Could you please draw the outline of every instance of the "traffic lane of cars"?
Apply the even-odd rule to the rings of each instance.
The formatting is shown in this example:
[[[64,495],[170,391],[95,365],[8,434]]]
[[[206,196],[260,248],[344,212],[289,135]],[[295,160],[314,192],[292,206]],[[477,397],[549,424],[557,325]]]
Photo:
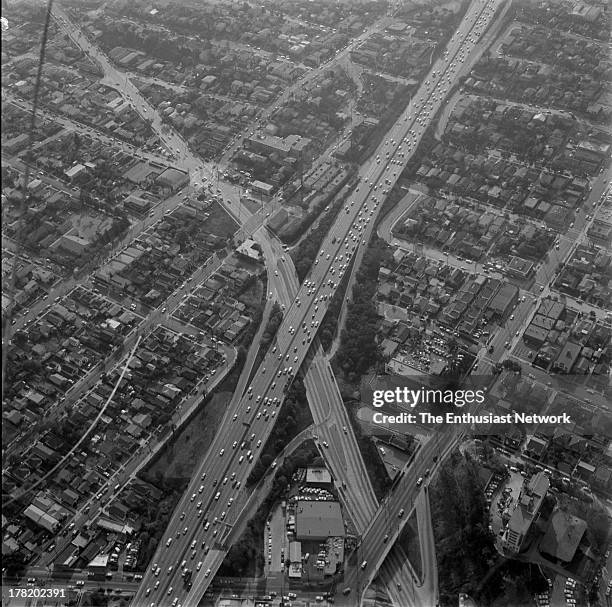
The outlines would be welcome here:
[[[337,248],[339,249],[341,245],[340,243],[340,246]],[[318,302],[313,302],[316,304]],[[317,307],[315,304],[315,308]],[[304,345],[303,343],[302,345]]]
[[[315,303],[316,303],[316,302],[315,301]]]
[[[353,519],[361,522],[361,529],[367,525],[368,515],[375,512],[377,504],[372,488],[362,467],[362,462],[336,383],[330,375],[331,370],[324,357],[320,343],[315,337],[314,350],[309,353],[310,360],[306,361],[307,368],[305,374],[304,382],[315,425],[322,427],[319,433],[329,444],[330,438],[325,434],[325,423],[343,428],[343,446],[342,453],[347,455],[340,462],[335,449],[331,453],[327,449],[324,455],[337,479],[344,478],[348,483],[343,483],[343,491],[351,497],[345,500],[345,504]],[[281,294],[284,304],[290,305],[290,294],[299,288],[297,277],[287,272],[288,264],[283,262],[280,267],[282,277],[286,285]],[[279,255],[281,262],[285,261],[284,256]],[[336,399],[336,403],[331,402]]]
[[[179,524],[178,523],[178,528],[176,532],[177,536],[177,540],[180,537],[181,533],[181,528],[180,530],[181,525]],[[176,554],[173,550],[173,552],[170,557],[169,560],[174,560],[176,557],[177,552]],[[174,572],[174,566],[173,569],[169,571],[172,575],[173,570]],[[221,453],[222,453],[220,450],[219,455],[221,457],[222,457]],[[170,547],[172,544],[172,542],[170,542]],[[174,532],[174,529],[171,530]],[[183,532],[184,534],[184,530],[183,528]]]

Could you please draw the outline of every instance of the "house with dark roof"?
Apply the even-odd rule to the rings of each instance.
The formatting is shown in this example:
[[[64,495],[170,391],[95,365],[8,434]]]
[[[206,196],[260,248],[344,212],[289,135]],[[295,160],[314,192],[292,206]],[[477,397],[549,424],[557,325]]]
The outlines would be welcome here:
[[[569,373],[577,360],[580,354],[582,347],[580,344],[576,344],[568,340],[565,344],[554,364],[554,369],[561,372]]]
[[[525,444],[523,448],[523,452],[530,457],[535,459],[539,459],[543,455],[546,450],[548,446],[548,441],[541,437],[534,435],[532,435],[527,437]]]

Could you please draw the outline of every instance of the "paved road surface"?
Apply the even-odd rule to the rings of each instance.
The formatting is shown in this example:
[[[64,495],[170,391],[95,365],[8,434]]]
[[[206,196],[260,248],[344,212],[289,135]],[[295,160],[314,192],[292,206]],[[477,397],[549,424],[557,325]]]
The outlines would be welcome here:
[[[224,440],[211,448],[200,469],[208,486],[205,496],[207,503],[199,517],[193,505],[198,493],[188,494],[196,488],[199,481],[195,478],[169,526],[169,546],[162,545],[153,560],[163,564],[159,588],[152,594],[151,603],[164,603],[171,596],[184,605],[195,604],[205,591],[213,574],[223,558],[223,541],[235,519],[227,498],[238,499],[238,495],[223,475],[234,474],[243,482],[253,464],[243,457],[239,442],[251,441],[245,448],[248,452],[267,439],[271,426],[265,421],[282,401],[285,387],[290,383],[305,358],[332,295],[361,241],[361,234],[374,215],[379,202],[377,189],[397,175],[396,162],[406,156],[401,147],[404,138],[408,139],[408,153],[416,147],[418,140],[450,86],[455,67],[452,63],[463,58],[464,49],[474,45],[472,30],[478,31],[482,24],[473,26],[481,11],[469,10],[466,22],[472,20],[464,32],[456,35],[443,59],[435,63],[433,71],[441,71],[420,95],[415,98],[405,113],[391,130],[388,140],[380,146],[378,157],[369,170],[362,171],[363,182],[355,191],[354,198],[342,211],[322,247],[323,251],[308,278],[298,292],[297,297],[286,313],[278,333],[278,352],[268,354],[253,378],[251,399],[246,395],[235,409],[230,409],[223,425]],[[193,587],[185,593],[180,573],[181,559],[191,560],[191,550],[195,550],[194,559],[203,558],[200,570],[193,573]],[[214,519],[206,530],[196,519],[200,518]],[[202,542],[207,545],[213,544],[213,549],[202,557]],[[139,590],[135,604],[145,601],[144,592]],[[143,587],[149,585],[155,576],[150,575]],[[229,447],[235,437],[236,447]],[[211,480],[217,483],[210,488]]]

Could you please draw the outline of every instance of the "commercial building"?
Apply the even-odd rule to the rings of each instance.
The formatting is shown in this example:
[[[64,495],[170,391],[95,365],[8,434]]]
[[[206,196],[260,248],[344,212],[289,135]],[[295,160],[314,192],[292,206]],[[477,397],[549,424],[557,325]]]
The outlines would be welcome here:
[[[532,262],[526,260],[516,256],[511,256],[510,262],[507,266],[507,274],[520,280],[525,280],[531,276],[534,267]]]
[[[59,246],[63,249],[75,255],[80,255],[89,247],[91,243],[88,239],[80,237],[74,234],[66,234],[61,237],[59,241]]]
[[[249,149],[259,153],[267,154],[276,153],[283,158],[287,156],[298,156],[307,150],[311,142],[309,138],[298,136],[300,135],[290,135],[283,138],[268,134],[260,134],[249,137],[245,141],[246,145]]]
[[[343,521],[339,502],[331,501],[298,501],[296,508],[296,518],[295,522],[296,532],[296,538],[299,540],[324,540],[330,537],[344,537],[345,533]]]
[[[142,216],[146,214],[151,209],[152,205],[152,201],[145,198],[141,196],[134,192],[125,198],[124,203],[124,207],[128,210],[133,212],[138,215]]]
[[[51,533],[55,533],[60,524],[58,520],[35,505],[31,504],[25,509],[24,513],[25,517],[29,519],[36,524],[42,527]]]
[[[160,174],[156,181],[157,183],[174,191],[185,185],[189,182],[189,177],[188,173],[172,168],[168,168]]]
[[[256,261],[260,261],[262,258],[262,253],[260,245],[252,239],[246,239],[237,249],[237,253],[251,260]]]
[[[260,193],[270,197],[274,189],[274,186],[270,184],[256,180],[251,183],[251,187],[254,192]]]
[[[78,163],[71,168],[64,171],[65,176],[67,177],[70,182],[76,177],[86,171],[86,167],[82,164]]]
[[[306,484],[323,488],[326,488],[330,486],[332,482],[331,473],[324,467],[315,466],[311,467],[308,467],[306,471]]]
[[[542,503],[549,487],[549,479],[547,475],[542,472],[532,476],[532,478],[524,484],[509,521],[507,529],[504,536],[503,546],[506,551],[512,554],[517,554],[522,548],[533,522],[537,520]]]
[[[499,290],[489,303],[488,306],[492,313],[497,317],[501,319],[505,319],[513,308],[514,308],[518,300],[518,296],[519,292],[518,288],[514,285],[506,283]]]

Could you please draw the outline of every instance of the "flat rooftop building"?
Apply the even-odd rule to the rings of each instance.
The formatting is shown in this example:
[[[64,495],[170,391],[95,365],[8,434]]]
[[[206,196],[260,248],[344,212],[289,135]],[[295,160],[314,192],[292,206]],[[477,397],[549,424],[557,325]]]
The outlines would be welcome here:
[[[308,467],[306,473],[306,483],[314,485],[330,485],[332,481],[330,473],[325,467]]]
[[[509,521],[504,542],[504,547],[508,552],[516,554],[522,549],[524,542],[533,522],[537,519],[541,505],[550,485],[548,476],[544,473],[540,472],[527,481],[523,487]]]
[[[296,538],[299,540],[323,540],[329,537],[345,537],[344,525],[339,502],[333,501],[298,501],[296,507]]]

